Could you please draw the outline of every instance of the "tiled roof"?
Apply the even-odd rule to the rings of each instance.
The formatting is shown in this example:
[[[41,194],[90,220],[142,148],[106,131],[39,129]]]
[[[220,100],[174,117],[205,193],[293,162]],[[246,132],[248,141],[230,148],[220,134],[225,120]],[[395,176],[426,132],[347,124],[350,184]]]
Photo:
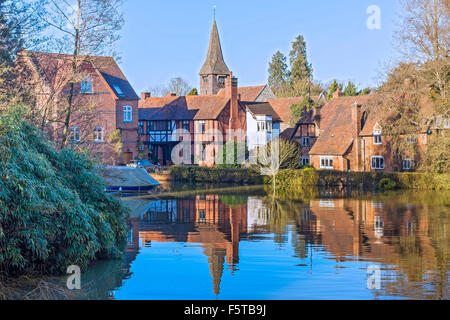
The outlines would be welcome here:
[[[320,129],[322,132],[310,151],[310,154],[315,155],[341,155],[345,154],[353,142],[354,136],[354,125],[352,122],[352,106],[355,102],[362,105],[361,114],[368,109],[368,102],[371,98],[369,94],[365,96],[349,97],[343,97],[331,100],[321,109]]]
[[[201,120],[216,119],[227,105],[230,99],[228,98],[215,95],[200,95],[196,96],[175,96],[148,98],[139,102],[139,113],[142,120]],[[157,112],[153,110],[157,108]]]
[[[267,85],[262,85],[258,86],[254,86],[240,87],[238,89],[238,93],[240,96],[240,100],[242,101],[246,101],[251,102],[255,101],[262,92],[266,86]],[[223,96],[225,96],[225,90],[221,89],[218,94],[218,95]]]
[[[376,94],[372,94],[363,97],[371,98],[366,101],[366,109],[368,116],[364,126],[360,134],[362,136],[369,136],[373,135],[373,129],[376,123],[381,123],[383,119],[386,115],[382,108],[383,100],[383,96]],[[427,119],[429,120],[433,118],[433,111],[434,111],[432,103],[428,96],[423,96],[420,101],[420,110],[421,114],[425,117],[424,122],[422,125],[424,131],[426,130],[427,124],[426,125]]]
[[[289,98],[285,98],[269,99],[268,101],[270,104],[280,117],[283,122],[288,123],[291,121],[291,111],[290,107],[294,104],[298,104],[302,102],[304,98],[302,97],[293,97]]]
[[[71,74],[72,60],[73,55],[39,52],[29,52],[27,53],[36,69],[44,78],[49,86],[57,90],[66,84]],[[80,64],[83,62],[91,62],[93,66],[103,78],[116,95],[118,99],[129,100],[137,100],[139,99],[133,88],[124,75],[113,58],[109,57],[89,56],[91,57],[80,57]]]
[[[269,103],[265,102],[261,103],[255,102],[240,102],[246,107],[247,107],[250,112],[254,115],[267,115],[272,116],[272,120],[275,121],[281,121],[281,119],[278,114],[277,114]]]
[[[287,128],[282,132],[280,133],[280,137],[285,140],[290,141],[291,138],[295,130],[295,128]]]
[[[214,21],[210,37],[210,41],[207,56],[203,66],[201,67],[200,75],[214,74],[219,75],[228,75],[230,72],[224,61],[222,51],[219,35],[217,28],[216,20]]]

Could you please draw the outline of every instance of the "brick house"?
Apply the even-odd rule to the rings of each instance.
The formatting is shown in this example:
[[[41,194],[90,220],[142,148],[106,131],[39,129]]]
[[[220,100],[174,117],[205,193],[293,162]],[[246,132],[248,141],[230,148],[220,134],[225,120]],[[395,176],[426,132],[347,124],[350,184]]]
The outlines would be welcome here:
[[[180,147],[180,142],[187,141],[182,137],[174,135],[175,130],[184,129],[188,131],[191,145],[187,153],[184,149],[177,154],[183,158],[184,164],[214,165],[220,146],[220,140],[225,144],[229,139],[227,130],[242,130],[241,135],[233,137],[239,141],[248,140],[247,113],[251,110],[257,113],[258,117],[270,118],[270,123],[274,119],[275,127],[279,121],[278,115],[266,101],[275,97],[268,85],[245,87],[238,87],[238,79],[234,77],[224,61],[217,25],[214,20],[212,28],[208,50],[205,61],[199,73],[200,79],[200,96],[177,96],[170,94],[166,97],[151,97],[151,93],[143,92],[139,106],[139,117],[140,151],[148,156],[153,162],[163,165],[173,165],[172,152],[175,147]]]
[[[219,146],[213,142],[219,140],[219,134],[226,142],[228,129],[241,129],[245,123],[245,114],[238,101],[237,90],[237,79],[230,76],[227,80],[227,89],[228,95],[224,97],[216,95],[182,96],[150,97],[148,93],[143,94],[139,107],[139,131],[141,138],[141,152],[146,153],[153,162],[163,165],[170,165],[174,163],[171,155],[174,147],[183,141],[184,137],[174,135],[175,130],[184,129],[188,131],[191,142],[190,154],[182,152],[179,157],[185,157],[186,164],[194,163],[202,165],[212,165],[211,160],[219,150]]]
[[[112,57],[80,57],[79,61],[80,79],[75,83],[72,118],[70,125],[71,131],[69,143],[77,145],[92,152],[94,156],[100,159],[106,164],[126,163],[137,156],[138,133],[138,104],[139,98],[126,78]],[[24,52],[26,65],[32,72],[35,85],[37,118],[44,114],[52,119],[44,129],[51,139],[57,143],[62,139],[63,129],[62,122],[64,115],[63,111],[67,102],[70,84],[72,61],[72,55],[38,52]],[[110,134],[116,130],[120,130],[123,146],[121,154],[116,153],[113,146],[108,142]]]
[[[381,125],[384,115],[382,110],[375,102],[376,94],[352,97],[342,97],[338,91],[331,100],[323,106],[318,105],[313,107],[311,111],[305,111],[293,131],[291,139],[299,143],[301,147],[302,154],[301,165],[309,164],[319,170],[358,171],[374,172],[385,171],[389,172],[414,170],[414,159],[407,158],[399,159],[391,153],[390,138],[383,135],[383,129]],[[429,134],[436,130],[436,126],[426,125],[423,132],[414,137],[402,136],[395,139],[408,139],[408,143],[417,144],[417,148],[422,149],[426,147]],[[426,114],[431,115],[430,106],[426,102],[421,110]],[[438,127],[445,129],[445,124]]]

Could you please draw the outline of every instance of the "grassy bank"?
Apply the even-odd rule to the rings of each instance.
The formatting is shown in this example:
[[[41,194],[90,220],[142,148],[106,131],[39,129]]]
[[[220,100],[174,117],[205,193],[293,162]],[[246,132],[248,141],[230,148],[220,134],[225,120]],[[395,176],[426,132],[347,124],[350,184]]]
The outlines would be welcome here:
[[[392,173],[352,172],[328,171],[317,171],[311,168],[301,170],[280,170],[276,178],[276,182],[277,186],[284,189],[295,188],[299,188],[303,186],[342,187],[386,190],[399,189],[447,190],[450,190],[450,174],[412,173]],[[265,177],[265,183],[271,183],[271,177]]]
[[[229,183],[242,184],[263,184],[263,177],[246,169],[217,168],[213,168],[190,166],[174,166],[169,169],[169,173],[173,181],[194,182]]]

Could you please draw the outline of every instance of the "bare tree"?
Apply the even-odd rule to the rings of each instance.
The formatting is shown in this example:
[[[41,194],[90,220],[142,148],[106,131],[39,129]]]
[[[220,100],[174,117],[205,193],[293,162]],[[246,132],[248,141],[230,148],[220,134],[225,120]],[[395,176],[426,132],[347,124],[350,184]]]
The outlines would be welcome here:
[[[183,96],[187,95],[192,88],[187,81],[181,78],[181,77],[178,77],[171,79],[168,86],[169,93],[174,94],[178,96]]]
[[[255,169],[261,174],[267,176],[271,176],[273,185],[274,193],[276,189],[276,177],[280,169],[294,169],[299,168],[301,149],[296,142],[286,141],[284,138],[276,137],[262,148],[258,150],[252,150],[253,154],[251,155],[253,158],[257,158],[257,165],[252,168]]]
[[[177,96],[186,96],[190,92],[192,88],[187,81],[180,77],[176,77],[171,79],[167,85],[157,85],[149,88],[148,90],[152,95],[154,97],[164,97],[170,94],[174,94]]]
[[[402,10],[402,19],[397,38],[401,46],[401,51],[409,57],[420,58],[422,62],[427,61],[448,58],[449,54],[450,32],[450,2],[447,0],[401,0]]]
[[[86,76],[81,68],[83,64],[90,61],[91,56],[113,54],[112,46],[118,39],[118,32],[124,23],[123,16],[118,10],[123,0],[46,0],[46,13],[36,12],[37,17],[45,23],[52,35],[52,40],[47,43],[47,48],[52,51],[68,54],[66,62],[71,66],[65,70],[65,76],[59,76],[61,88],[54,90],[54,94],[64,94],[66,102],[62,106],[62,99],[56,98],[59,103],[57,107],[58,111],[57,119],[50,120],[62,124],[62,134],[59,144],[62,148],[67,144],[70,133],[71,124],[74,120],[74,112],[78,113],[78,119],[86,118],[86,114],[93,112],[94,106],[86,107],[86,101],[77,101],[76,96],[75,85],[83,80]],[[50,109],[46,110],[45,117],[53,113]],[[51,99],[55,99],[54,95]]]

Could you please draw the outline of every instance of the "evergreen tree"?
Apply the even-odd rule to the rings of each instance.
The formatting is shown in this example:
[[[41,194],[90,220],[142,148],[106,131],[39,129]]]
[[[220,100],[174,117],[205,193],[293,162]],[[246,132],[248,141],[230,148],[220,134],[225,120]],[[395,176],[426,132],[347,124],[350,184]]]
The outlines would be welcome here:
[[[292,83],[296,82],[298,80],[302,80],[310,78],[312,75],[312,67],[309,62],[308,64],[306,47],[306,43],[303,37],[299,35],[292,44],[292,48],[290,52],[291,77],[290,79]]]
[[[273,56],[271,61],[269,65],[268,73],[269,71],[268,83],[275,92],[278,92],[286,83],[289,77],[289,72],[288,67],[286,62],[287,60],[286,56],[279,51],[277,51]]]
[[[350,81],[349,81],[344,91],[344,95],[347,96],[354,96],[358,95],[357,89],[355,85],[355,84]]]
[[[198,95],[198,90],[196,88],[192,88],[194,89],[191,89],[189,93],[186,95],[190,96],[194,95],[194,96]]]
[[[343,90],[342,89],[342,85],[338,83],[336,79],[334,79],[330,87],[329,92],[327,96],[327,99],[330,100],[333,98],[333,93],[337,91],[337,89]]]

